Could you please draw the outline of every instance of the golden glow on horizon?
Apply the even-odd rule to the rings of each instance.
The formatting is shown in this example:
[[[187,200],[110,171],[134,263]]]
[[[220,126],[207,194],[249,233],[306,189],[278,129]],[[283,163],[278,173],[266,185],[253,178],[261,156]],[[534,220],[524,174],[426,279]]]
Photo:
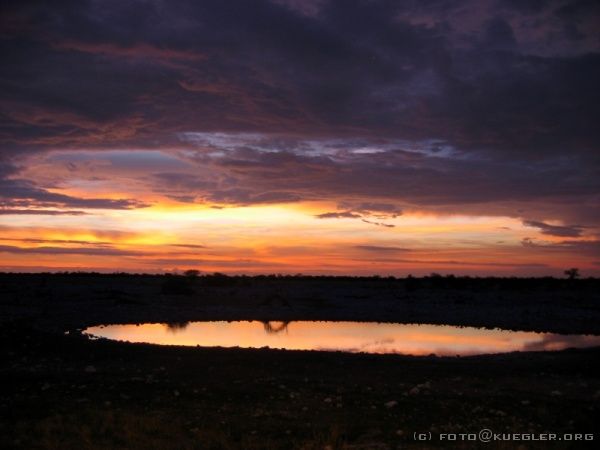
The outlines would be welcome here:
[[[447,216],[409,212],[394,218],[372,220],[395,226],[391,227],[376,226],[356,218],[319,219],[315,215],[336,210],[334,203],[314,202],[249,206],[234,206],[175,204],[165,202],[145,208],[126,210],[85,210],[86,216],[35,216],[38,226],[31,227],[31,216],[0,216],[2,267],[61,267],[111,269],[146,271],[166,271],[193,267],[205,271],[253,273],[278,272],[286,273],[415,274],[432,272],[515,274],[525,272],[560,274],[565,266],[574,265],[584,269],[595,270],[594,262],[559,248],[549,257],[542,247],[524,247],[523,238],[533,238],[543,242],[561,242],[560,238],[542,235],[538,230],[523,226],[519,219],[504,217]],[[48,247],[64,249],[54,256]]]

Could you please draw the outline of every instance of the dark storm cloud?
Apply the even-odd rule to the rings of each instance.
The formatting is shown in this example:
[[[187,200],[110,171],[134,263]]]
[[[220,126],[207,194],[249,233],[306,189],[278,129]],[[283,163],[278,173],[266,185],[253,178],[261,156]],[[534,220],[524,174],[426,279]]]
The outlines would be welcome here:
[[[284,192],[292,199],[317,200],[336,199],[340,210],[325,214],[325,218],[338,217],[340,213],[353,214],[355,218],[390,219],[402,214],[402,209],[426,209],[436,212],[518,216],[533,216],[554,218],[561,217],[568,221],[598,223],[600,212],[596,198],[600,189],[600,171],[593,165],[583,165],[578,158],[571,159],[560,157],[547,158],[543,164],[525,163],[511,159],[498,160],[471,155],[467,157],[457,155],[455,150],[438,151],[436,143],[409,143],[392,139],[366,140],[342,144],[325,140],[297,140],[279,147],[277,141],[264,138],[260,144],[263,150],[235,145],[238,136],[225,137],[218,134],[209,144],[207,136],[199,145],[203,147],[188,158],[199,171],[210,169],[206,175],[191,175],[162,177],[161,189],[181,195],[195,194],[209,201],[237,203],[246,203],[250,199],[259,200],[258,194],[265,192]],[[207,181],[212,179],[217,187],[207,188]]]
[[[600,170],[599,166],[600,66],[597,1],[387,1],[297,0],[182,1],[4,1],[0,7],[0,90],[0,152],[18,156],[33,150],[115,148],[193,149],[198,170],[209,168],[212,174],[156,174],[153,187],[182,202],[210,201],[235,204],[267,203],[330,198],[338,202],[356,203],[339,209],[376,214],[375,208],[361,208],[359,203],[390,205],[379,210],[382,218],[406,206],[450,212],[502,214],[599,224]],[[30,200],[60,206],[126,208],[140,206],[129,200],[80,200],[51,193],[44,188],[13,177],[0,177],[5,202]],[[425,153],[406,151],[418,145],[427,148]],[[381,145],[403,139],[404,145]],[[215,148],[223,153],[219,157],[208,153]]]
[[[7,2],[3,8],[3,84],[9,94],[3,104],[11,131],[5,140],[26,139],[36,143],[86,141],[100,146],[99,136],[116,141],[148,142],[175,129],[241,129],[288,132],[290,123],[310,133],[359,129],[362,133],[385,132],[415,138],[440,137],[463,144],[512,147],[515,139],[558,143],[544,133],[561,136],[560,142],[597,135],[590,123],[579,123],[576,131],[553,113],[575,108],[590,113],[598,110],[591,88],[598,74],[598,57],[584,51],[567,58],[535,56],[525,45],[520,48],[512,26],[515,5],[504,4],[504,17],[494,13],[497,8],[474,8],[471,16],[486,14],[475,31],[470,48],[454,43],[461,35],[460,7],[453,2],[434,2],[424,7],[418,2],[326,1],[321,4],[316,16],[298,13],[293,2],[245,1],[164,2],[154,1],[56,2]],[[578,43],[578,38],[541,29],[541,38]],[[580,4],[572,14],[595,14],[597,8]],[[548,4],[541,10],[558,16],[564,4]],[[551,118],[558,127],[548,131],[539,128]],[[430,16],[428,23],[415,22],[425,14]],[[576,95],[567,105],[563,102],[571,93]],[[504,125],[511,126],[511,133],[503,133]],[[34,120],[22,116],[35,111]],[[530,118],[523,123],[521,113]]]
[[[370,211],[361,210],[360,212],[356,212],[348,210],[344,211],[328,212],[315,215],[316,218],[321,219],[330,219],[349,218],[353,218],[360,219],[362,222],[374,225],[379,226],[390,228],[396,227],[394,225],[376,221],[365,218],[365,214],[369,218]],[[375,216],[378,217],[388,217],[386,216]],[[396,218],[396,215],[391,216]]]
[[[576,252],[579,254],[584,255],[597,256],[600,252],[600,240],[567,240],[556,242],[552,242],[538,241],[528,237],[522,238],[521,245],[524,247],[543,251],[556,252],[563,252],[567,251]]]
[[[362,222],[370,224],[388,228],[394,228],[395,226],[394,224],[390,224],[381,222],[374,221],[366,219],[362,218],[364,219],[361,219]]]
[[[560,226],[552,225],[542,222],[530,220],[523,221],[523,225],[534,228],[538,228],[542,234],[561,237],[580,237],[582,233],[582,226]]]
[[[322,213],[315,216],[316,218],[323,219],[349,218],[361,218],[362,216],[353,212],[349,211],[341,211],[339,212],[332,212]]]
[[[402,210],[397,205],[389,203],[363,202],[353,203],[343,203],[338,206],[342,208],[347,207],[364,214],[373,214],[381,218],[394,218],[399,216],[402,214]]]

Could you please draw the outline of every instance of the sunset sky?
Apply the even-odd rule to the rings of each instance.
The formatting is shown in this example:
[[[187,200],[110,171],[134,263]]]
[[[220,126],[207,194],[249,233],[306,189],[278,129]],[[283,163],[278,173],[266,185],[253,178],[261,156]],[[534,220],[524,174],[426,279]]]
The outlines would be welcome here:
[[[513,276],[561,275],[565,268],[578,267],[584,276],[600,276],[600,3],[596,1],[492,0],[453,1],[251,0],[191,1],[130,0],[4,1],[0,4],[0,271],[87,270],[160,273],[194,268],[203,272],[416,275],[432,273]]]

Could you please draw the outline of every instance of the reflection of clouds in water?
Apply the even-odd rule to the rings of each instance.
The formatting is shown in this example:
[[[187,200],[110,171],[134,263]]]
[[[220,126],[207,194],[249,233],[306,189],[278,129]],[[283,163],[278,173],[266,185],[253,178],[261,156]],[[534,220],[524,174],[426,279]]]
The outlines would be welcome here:
[[[369,349],[367,348],[383,346],[386,344],[392,344],[396,341],[395,340],[394,338],[383,338],[385,339],[381,339],[370,342],[365,343],[360,346],[359,350]]]
[[[596,346],[600,345],[600,336],[586,335],[569,335],[545,334],[540,341],[528,343],[523,346],[523,351],[539,351],[560,350],[573,347],[579,348]]]
[[[385,338],[362,344],[358,346],[353,346],[349,347],[340,345],[336,346],[315,346],[313,350],[324,351],[341,351],[353,353],[359,353],[363,352],[368,353],[374,353],[403,354],[400,353],[392,347],[386,347],[386,344],[395,344],[395,338]]]
[[[459,356],[463,357],[474,356],[483,354],[487,354],[502,353],[506,350],[497,350],[490,348],[483,349],[479,348],[471,349],[459,348],[461,349],[436,348],[438,349],[433,349],[428,353],[437,356]],[[512,352],[514,350],[507,350]]]
[[[464,356],[521,351],[544,351],[561,350],[572,347],[586,348],[600,345],[600,336],[588,335],[562,335],[547,333],[521,332],[432,325],[366,323],[362,322],[324,322],[298,321],[292,326],[289,321],[193,322],[180,321],[168,323],[118,325],[87,329],[94,334],[112,339],[163,344],[213,346],[240,346],[252,348],[266,347],[305,350],[339,351],[357,353],[415,355]]]

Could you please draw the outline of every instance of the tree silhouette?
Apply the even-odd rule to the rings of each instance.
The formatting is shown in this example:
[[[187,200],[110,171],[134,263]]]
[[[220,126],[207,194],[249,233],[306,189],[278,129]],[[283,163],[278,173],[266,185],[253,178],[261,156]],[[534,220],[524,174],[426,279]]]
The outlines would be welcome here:
[[[580,277],[579,269],[577,268],[571,268],[569,269],[564,271],[564,273],[571,281]]]

